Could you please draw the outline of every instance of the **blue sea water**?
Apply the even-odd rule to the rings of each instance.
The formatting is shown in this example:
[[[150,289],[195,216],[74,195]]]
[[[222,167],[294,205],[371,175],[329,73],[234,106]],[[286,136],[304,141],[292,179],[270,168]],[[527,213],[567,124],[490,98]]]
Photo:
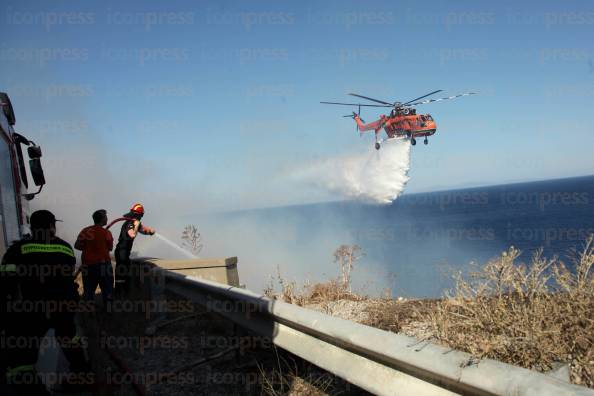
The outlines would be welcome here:
[[[587,237],[594,232],[594,176],[563,179],[416,194],[405,194],[389,205],[373,205],[354,202],[337,202],[233,212],[217,216],[217,222],[228,226],[227,231],[234,230],[234,235],[225,246],[226,251],[233,250],[240,259],[240,275],[251,288],[259,289],[268,274],[277,272],[275,267],[298,280],[335,276],[337,271],[332,262],[333,249],[343,243],[360,245],[366,253],[352,273],[362,288],[367,281],[375,291],[388,286],[394,295],[414,297],[436,297],[452,286],[451,273],[456,270],[466,270],[470,261],[482,263],[500,254],[512,245],[523,252],[521,259],[528,261],[535,251],[542,248],[546,256],[558,255],[569,263],[572,249],[581,248]]]

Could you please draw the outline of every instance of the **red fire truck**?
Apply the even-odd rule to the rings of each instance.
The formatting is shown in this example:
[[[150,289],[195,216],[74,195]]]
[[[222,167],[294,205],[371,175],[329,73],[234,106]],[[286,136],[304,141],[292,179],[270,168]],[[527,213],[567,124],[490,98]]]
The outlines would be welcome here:
[[[15,116],[9,97],[6,93],[0,92],[0,105],[2,109],[0,113],[0,156],[1,160],[0,169],[0,256],[2,256],[11,242],[19,239],[25,234],[29,232],[29,218],[30,212],[28,203],[40,192],[45,182],[41,161],[41,148],[33,142],[14,130]],[[27,154],[29,158],[29,172],[25,164],[25,159],[23,153],[23,147],[27,147]],[[37,189],[37,191],[30,191],[29,186],[29,175],[35,187],[31,186],[31,190]]]

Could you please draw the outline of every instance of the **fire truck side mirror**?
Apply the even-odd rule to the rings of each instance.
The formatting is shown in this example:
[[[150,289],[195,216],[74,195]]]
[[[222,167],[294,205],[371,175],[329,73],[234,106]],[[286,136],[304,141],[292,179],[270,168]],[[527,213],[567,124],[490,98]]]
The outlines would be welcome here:
[[[43,186],[45,183],[45,179],[43,169],[41,164],[41,160],[38,158],[34,158],[36,159],[30,159],[29,163],[30,167],[31,174],[33,178],[34,184],[37,186]]]
[[[28,154],[30,159],[38,159],[42,157],[42,153],[41,148],[40,146],[32,145],[27,148]]]
[[[45,179],[43,170],[40,159],[42,155],[41,148],[38,146],[33,145],[33,146],[28,147],[27,151],[30,158],[29,162],[31,174],[33,178],[34,184],[37,186],[43,186],[45,183]]]

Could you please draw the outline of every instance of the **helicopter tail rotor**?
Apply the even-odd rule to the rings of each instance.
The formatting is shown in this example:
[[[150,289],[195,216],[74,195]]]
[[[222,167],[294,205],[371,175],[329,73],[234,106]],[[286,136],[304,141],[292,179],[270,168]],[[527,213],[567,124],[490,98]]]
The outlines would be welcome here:
[[[360,121],[364,123],[366,122],[360,117],[360,108],[359,106],[358,112],[351,112],[353,113],[349,115],[345,115],[342,117],[346,117],[354,119],[359,118]],[[358,131],[358,125],[356,125],[356,131]],[[362,137],[362,132],[361,135]]]

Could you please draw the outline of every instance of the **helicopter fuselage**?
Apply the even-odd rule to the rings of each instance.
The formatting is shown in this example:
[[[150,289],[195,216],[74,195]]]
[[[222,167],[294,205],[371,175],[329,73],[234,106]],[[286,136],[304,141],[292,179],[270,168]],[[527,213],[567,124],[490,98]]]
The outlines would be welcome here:
[[[431,115],[427,114],[423,115],[399,115],[392,117],[385,117],[384,129],[389,138],[398,137],[424,137],[433,135],[436,131],[436,124]]]
[[[437,128],[435,122],[430,114],[419,115],[416,114],[412,115],[402,115],[388,116],[382,115],[379,120],[373,122],[365,125],[358,116],[354,117],[360,132],[373,131],[377,133],[383,128],[389,138],[402,137],[406,137],[410,138],[431,136],[435,133]]]

